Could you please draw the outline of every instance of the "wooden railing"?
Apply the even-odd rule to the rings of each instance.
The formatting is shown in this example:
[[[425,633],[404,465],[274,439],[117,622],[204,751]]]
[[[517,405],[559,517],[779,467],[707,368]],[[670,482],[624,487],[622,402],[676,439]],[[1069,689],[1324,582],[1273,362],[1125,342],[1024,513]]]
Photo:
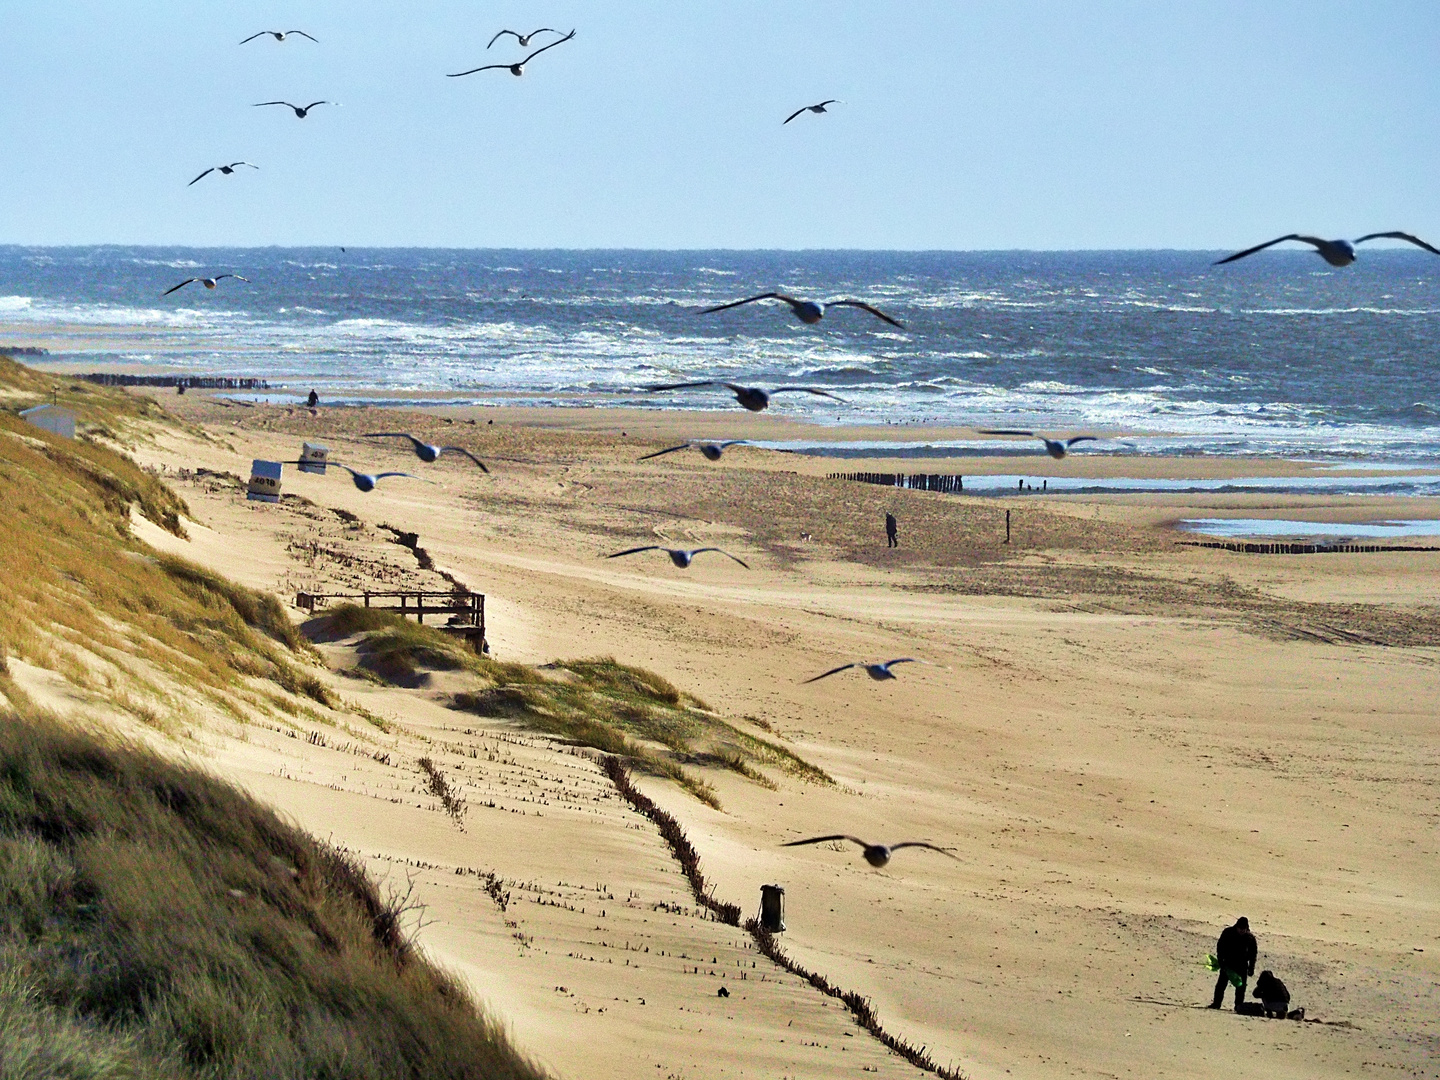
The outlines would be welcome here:
[[[403,617],[415,617],[419,623],[424,624],[426,615],[449,616],[448,620],[437,628],[472,640],[479,638],[479,651],[489,651],[485,641],[486,620],[485,595],[468,591],[432,592],[415,591],[387,592],[365,591],[357,593],[297,593],[295,603],[297,607],[310,613],[333,602],[347,602],[358,603],[365,607],[390,611]]]

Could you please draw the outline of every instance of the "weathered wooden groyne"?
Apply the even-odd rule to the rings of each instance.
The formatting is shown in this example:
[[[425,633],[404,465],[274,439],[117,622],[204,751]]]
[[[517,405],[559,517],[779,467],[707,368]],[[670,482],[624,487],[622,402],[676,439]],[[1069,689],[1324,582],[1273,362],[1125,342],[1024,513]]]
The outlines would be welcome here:
[[[271,388],[269,382],[261,378],[245,377],[196,376],[184,375],[143,375],[103,372],[94,372],[77,376],[83,380],[105,386],[138,386],[169,387],[180,386],[197,389],[250,390]]]
[[[963,493],[963,475],[928,474],[873,473],[869,472],[840,473],[828,473],[828,479],[840,479],[885,486],[945,493]]]
[[[1253,554],[1325,554],[1393,552],[1429,552],[1440,551],[1440,547],[1407,545],[1323,544],[1279,541],[1275,542],[1203,541],[1177,541],[1178,545],[1214,549]]]

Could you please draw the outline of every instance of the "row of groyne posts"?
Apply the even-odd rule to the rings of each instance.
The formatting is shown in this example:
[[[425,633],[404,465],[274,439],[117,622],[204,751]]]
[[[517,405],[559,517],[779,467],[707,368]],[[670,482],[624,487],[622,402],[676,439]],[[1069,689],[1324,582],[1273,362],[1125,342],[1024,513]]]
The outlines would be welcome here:
[[[927,474],[911,474],[857,472],[853,473],[828,473],[828,479],[840,479],[877,485],[938,492],[950,494],[964,492],[963,475]]]

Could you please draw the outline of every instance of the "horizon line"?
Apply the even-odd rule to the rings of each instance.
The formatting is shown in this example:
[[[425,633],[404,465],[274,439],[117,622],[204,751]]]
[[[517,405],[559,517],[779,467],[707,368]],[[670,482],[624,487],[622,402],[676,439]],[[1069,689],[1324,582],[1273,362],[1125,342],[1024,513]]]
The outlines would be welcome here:
[[[283,244],[194,244],[171,242],[130,243],[109,241],[77,243],[32,243],[0,241],[0,250],[17,249],[73,250],[119,248],[185,249],[198,251],[219,250],[249,250],[344,249],[380,251],[415,251],[567,253],[608,252],[682,254],[722,253],[745,254],[832,254],[836,253],[941,255],[976,254],[1202,254],[1232,251],[1232,246],[1202,247],[1089,247],[1043,248],[1024,247],[994,248],[751,247],[525,246],[459,246],[453,245],[305,243]],[[1396,241],[1373,249],[1411,251],[1411,246]],[[1280,249],[1274,253],[1316,254],[1312,248]]]

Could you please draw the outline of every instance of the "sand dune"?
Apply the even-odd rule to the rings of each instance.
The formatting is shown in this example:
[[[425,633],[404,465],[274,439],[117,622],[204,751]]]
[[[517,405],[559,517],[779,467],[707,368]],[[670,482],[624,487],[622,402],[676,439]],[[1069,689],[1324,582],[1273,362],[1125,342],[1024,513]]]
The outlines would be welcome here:
[[[654,670],[727,714],[771,730],[838,781],[829,787],[774,773],[775,790],[710,769],[723,809],[711,810],[663,780],[638,783],[683,824],[719,897],[755,911],[761,883],[786,886],[789,954],[873,1001],[888,1029],[974,1077],[1421,1074],[1440,1049],[1434,1027],[1439,938],[1433,813],[1440,554],[1264,558],[1177,547],[1163,523],[1185,512],[1182,499],[984,501],[823,480],[823,472],[856,468],[736,446],[718,464],[685,454],[637,464],[639,454],[691,435],[742,437],[797,425],[768,418],[557,410],[442,410],[383,421],[474,447],[494,475],[443,460],[423,473],[434,485],[399,482],[364,496],[342,478],[286,475],[286,491],[307,499],[262,507],[195,467],[241,475],[252,457],[290,457],[306,437],[359,466],[410,467],[414,458],[356,438],[378,421],[365,410],[222,409],[193,394],[175,404],[215,433],[211,442],[173,436],[140,454],[180,487],[201,525],[188,541],[154,538],[246,583],[276,590],[448,586],[440,571],[488,595],[494,655],[529,662],[607,654]],[[446,707],[443,690],[381,688],[336,674],[334,685],[394,728],[322,732],[316,744],[270,732],[208,737],[209,761],[320,834],[361,852],[427,904],[422,941],[510,1019],[521,1045],[564,1076],[915,1075],[825,998],[757,955],[745,932],[703,917],[653,825],[628,809],[587,754]],[[1318,1024],[1258,1021],[1203,1010],[1213,979],[1200,965],[1221,927],[1248,914],[1262,955]],[[853,847],[779,849],[780,842],[827,831],[946,844],[960,859],[903,850],[883,872],[869,869]],[[721,544],[752,564],[749,572],[724,560],[678,570],[662,557],[602,563],[601,555],[633,543]],[[853,672],[805,687],[799,681],[842,662],[905,655],[928,659],[879,684]],[[427,794],[413,761],[427,752],[467,800],[458,824]],[[416,533],[435,569],[425,570],[385,527]],[[879,518],[888,506],[901,518],[901,549],[887,553]],[[1352,514],[1357,500],[1309,498],[1286,505]],[[1254,506],[1254,496],[1204,497],[1203,505]],[[1040,464],[1078,476],[1094,459]],[[1014,542],[1002,544],[1005,508],[1014,510]]]

